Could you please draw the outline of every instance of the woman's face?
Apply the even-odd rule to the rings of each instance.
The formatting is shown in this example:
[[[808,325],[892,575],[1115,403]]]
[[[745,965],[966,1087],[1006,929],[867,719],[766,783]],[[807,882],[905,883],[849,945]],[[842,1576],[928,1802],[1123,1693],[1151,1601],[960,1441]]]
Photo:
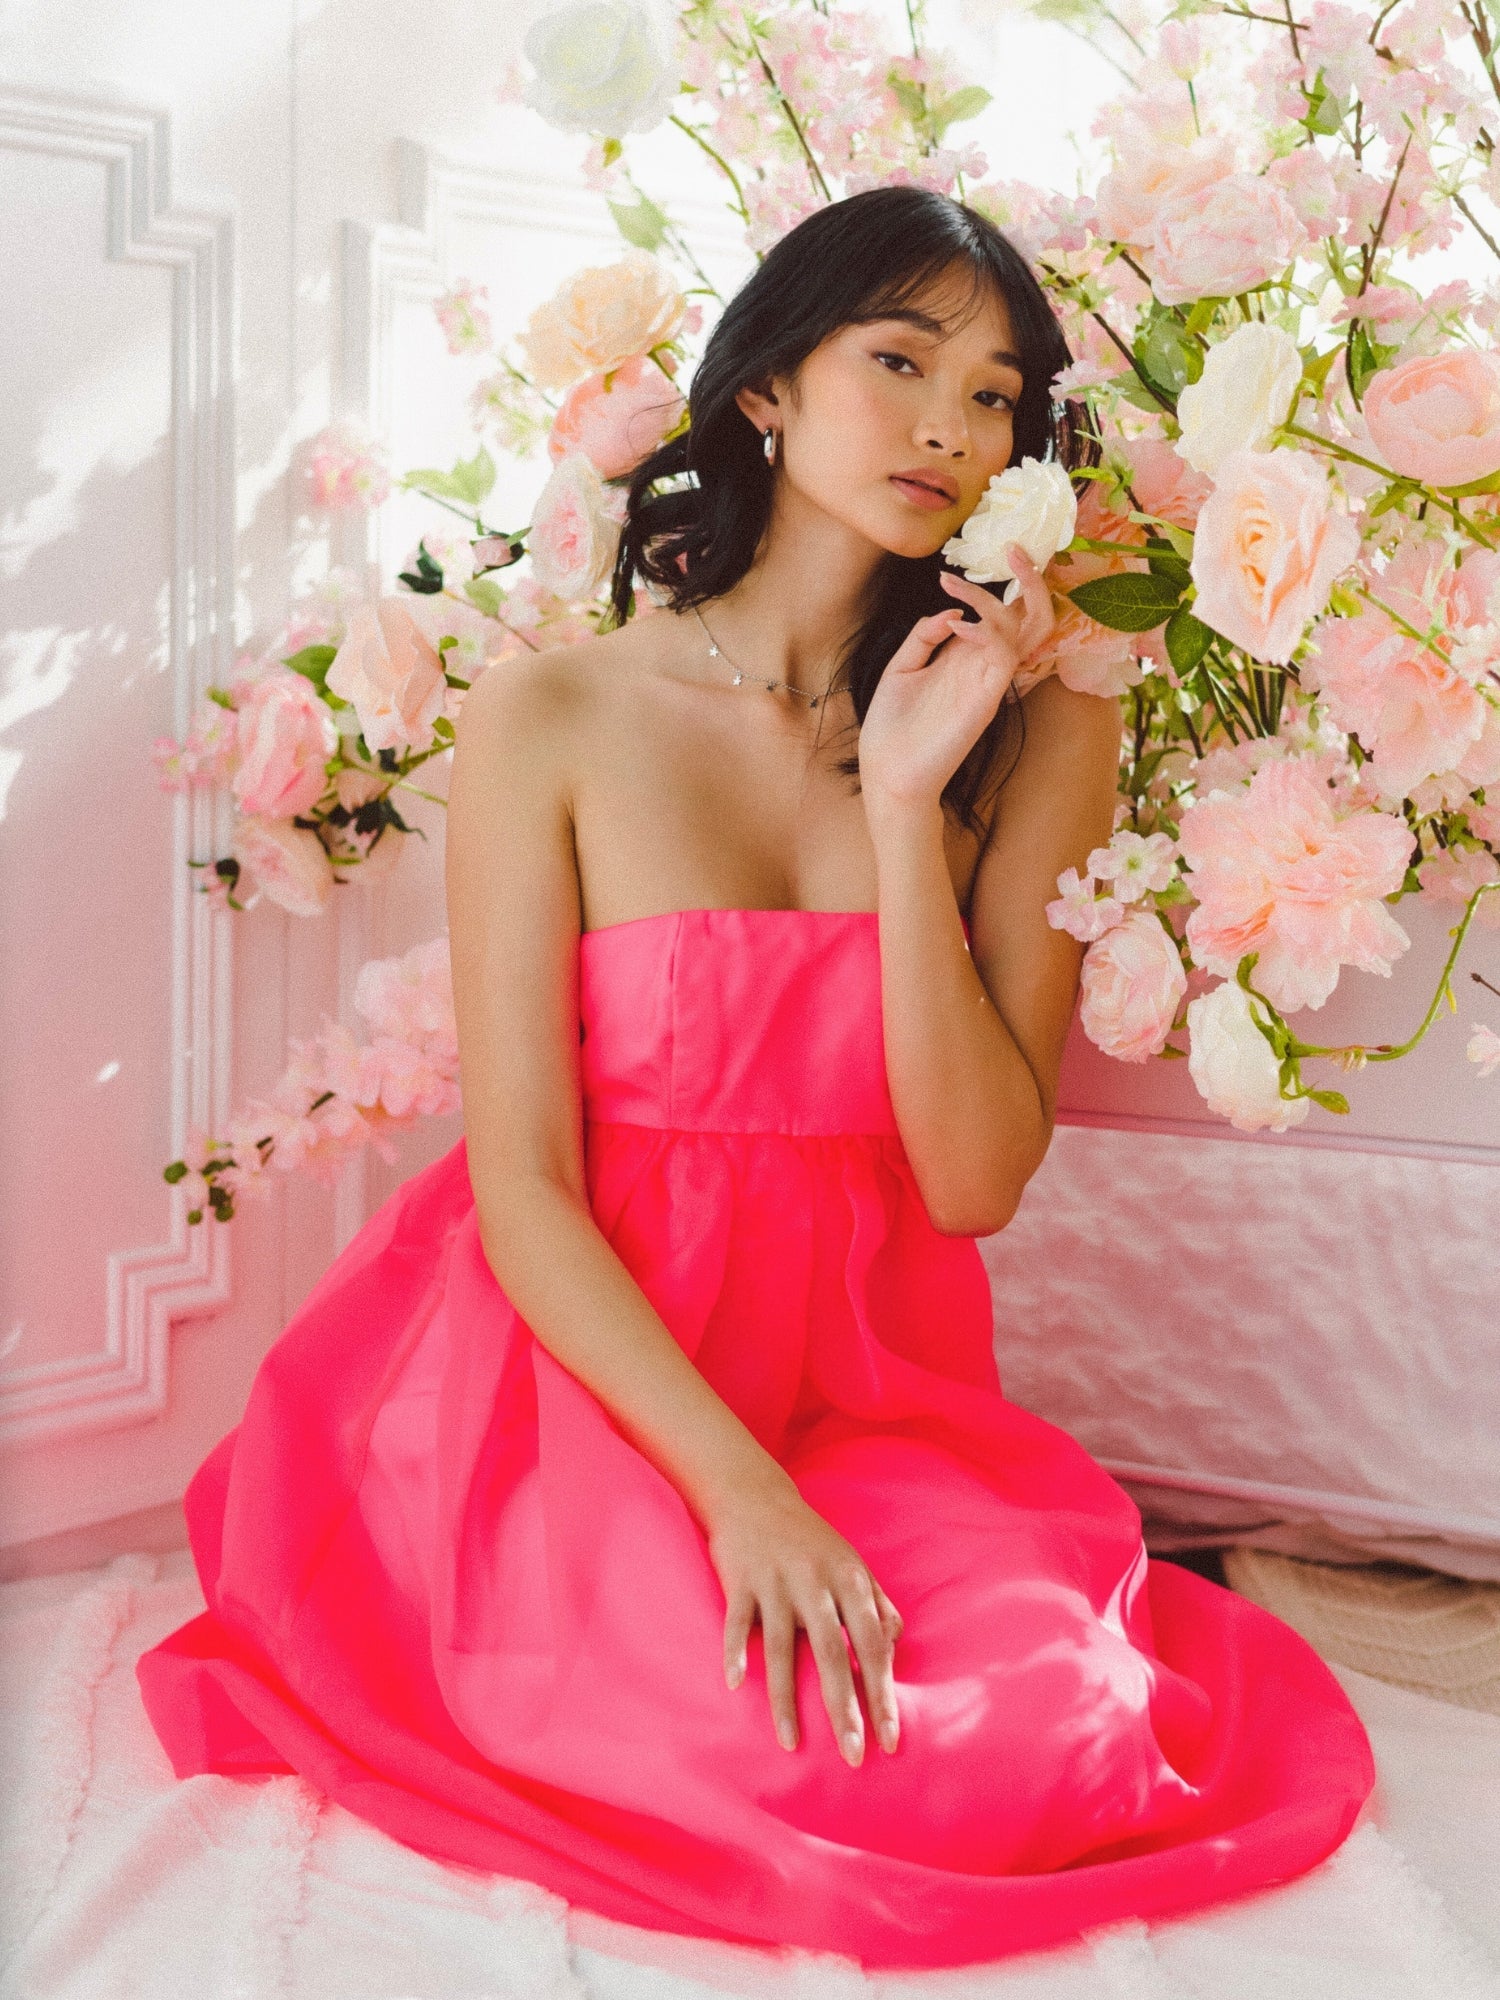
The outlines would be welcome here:
[[[758,426],[776,425],[782,477],[804,500],[853,529],[881,550],[916,559],[936,552],[974,510],[990,479],[1009,465],[1022,374],[1005,302],[987,292],[974,303],[966,272],[920,296],[899,316],[841,328],[810,354],[791,380],[771,383],[774,399],[742,391],[740,405]]]

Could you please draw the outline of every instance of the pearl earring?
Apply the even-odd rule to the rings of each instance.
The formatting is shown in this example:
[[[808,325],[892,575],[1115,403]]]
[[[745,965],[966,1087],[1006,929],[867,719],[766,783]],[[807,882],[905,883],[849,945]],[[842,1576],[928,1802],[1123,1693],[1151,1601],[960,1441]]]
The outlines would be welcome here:
[[[768,426],[763,435],[763,450],[765,459],[768,466],[774,466],[777,452],[776,433],[774,427]]]

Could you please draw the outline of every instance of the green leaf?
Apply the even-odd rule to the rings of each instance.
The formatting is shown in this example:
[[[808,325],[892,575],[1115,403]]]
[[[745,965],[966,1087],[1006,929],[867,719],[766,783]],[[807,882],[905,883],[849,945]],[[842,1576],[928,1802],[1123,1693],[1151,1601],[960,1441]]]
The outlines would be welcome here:
[[[928,114],[928,108],[925,94],[921,86],[902,76],[892,73],[887,78],[887,84],[908,120],[918,126],[925,124]]]
[[[1190,563],[1167,544],[1152,538],[1147,543],[1149,568],[1152,573],[1175,581],[1184,592],[1191,582]]]
[[[1145,332],[1134,344],[1135,357],[1151,380],[1175,398],[1185,386],[1197,380],[1202,374],[1203,356],[1197,342],[1188,338],[1182,324],[1172,314],[1162,313],[1152,319]]]
[[[436,739],[442,742],[448,743],[454,740],[454,727],[450,719],[444,715],[439,715],[434,719],[433,732]]]
[[[1329,1112],[1344,1115],[1348,1115],[1350,1107],[1347,1098],[1341,1093],[1335,1090],[1318,1088],[1305,1090],[1304,1095]]]
[[[979,85],[969,85],[957,90],[932,109],[930,116],[934,134],[940,138],[951,125],[969,120],[979,115],[992,101],[991,93]]]
[[[433,559],[422,540],[419,544],[414,571],[400,572],[398,579],[416,594],[439,594],[445,581],[443,567]]]
[[[320,688],[337,653],[337,648],[330,644],[310,644],[284,660],[284,665],[307,678]]]
[[[175,1185],[185,1177],[188,1170],[185,1162],[180,1159],[169,1164],[163,1171],[163,1179],[170,1184]]]
[[[205,690],[207,699],[231,712],[235,710],[235,702],[228,692],[220,688],[211,686]]]
[[[404,488],[421,492],[430,497],[455,501],[478,508],[493,488],[497,471],[488,450],[481,446],[471,459],[459,459],[449,473],[433,468],[422,468],[407,473],[400,483]]]
[[[637,203],[629,206],[610,201],[608,205],[620,236],[632,246],[654,252],[660,248],[666,237],[669,219],[664,211],[647,197],[641,196]]]
[[[504,597],[498,585],[487,576],[472,577],[464,584],[464,595],[484,615],[491,618],[499,618],[504,604]]]
[[[1338,132],[1345,114],[1343,105],[1338,97],[1330,88],[1323,70],[1319,69],[1311,91],[1307,92],[1307,109],[1302,121],[1310,132],[1330,136]]]
[[[618,137],[611,136],[605,139],[602,148],[602,163],[606,168],[613,165],[621,158],[624,149],[622,142]]]
[[[1127,573],[1099,578],[1080,585],[1067,594],[1077,607],[1096,622],[1114,630],[1133,633],[1153,630],[1174,613],[1183,594],[1180,586],[1168,578],[1151,574]]]
[[[1180,676],[1187,676],[1195,670],[1212,644],[1215,635],[1211,629],[1184,607],[1179,607],[1169,619],[1164,636],[1169,659]]]

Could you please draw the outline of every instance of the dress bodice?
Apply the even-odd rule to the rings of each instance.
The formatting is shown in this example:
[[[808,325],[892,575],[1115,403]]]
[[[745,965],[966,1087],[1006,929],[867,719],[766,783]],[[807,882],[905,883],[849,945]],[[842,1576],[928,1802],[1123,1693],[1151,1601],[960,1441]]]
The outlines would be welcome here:
[[[674,910],[585,932],[580,941],[580,1012],[585,1119],[686,1131],[769,1132],[798,1135],[897,1134],[884,1061],[877,913],[750,908]]]

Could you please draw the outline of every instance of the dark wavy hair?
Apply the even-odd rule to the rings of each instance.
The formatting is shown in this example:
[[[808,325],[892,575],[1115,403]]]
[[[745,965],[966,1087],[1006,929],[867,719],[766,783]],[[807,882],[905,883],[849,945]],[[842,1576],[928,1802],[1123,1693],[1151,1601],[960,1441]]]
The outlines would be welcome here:
[[[1100,449],[1078,404],[1053,402],[1051,384],[1072,358],[1051,306],[1026,260],[996,225],[958,200],[913,187],[884,187],[849,197],[815,212],[779,241],[725,307],[695,373],[689,397],[689,426],[646,459],[632,475],[612,591],[615,618],[622,624],[631,613],[637,577],[673,610],[684,610],[728,593],[752,567],[769,523],[773,483],[758,431],[736,404],[736,392],[794,372],[822,342],[846,325],[870,323],[908,309],[932,287],[967,271],[971,288],[959,314],[977,310],[987,296],[1004,300],[1022,367],[1011,460],[1055,458],[1070,470],[1097,462]],[[941,554],[915,559],[887,554],[878,568],[869,614],[844,651],[835,678],[850,693],[857,723],[862,722],[886,665],[918,618],[955,606],[940,586]],[[977,803],[1012,770],[1023,737],[1019,703],[1009,694],[944,789],[943,805],[975,833],[983,831]],[[858,755],[850,755],[837,768],[857,781]]]

